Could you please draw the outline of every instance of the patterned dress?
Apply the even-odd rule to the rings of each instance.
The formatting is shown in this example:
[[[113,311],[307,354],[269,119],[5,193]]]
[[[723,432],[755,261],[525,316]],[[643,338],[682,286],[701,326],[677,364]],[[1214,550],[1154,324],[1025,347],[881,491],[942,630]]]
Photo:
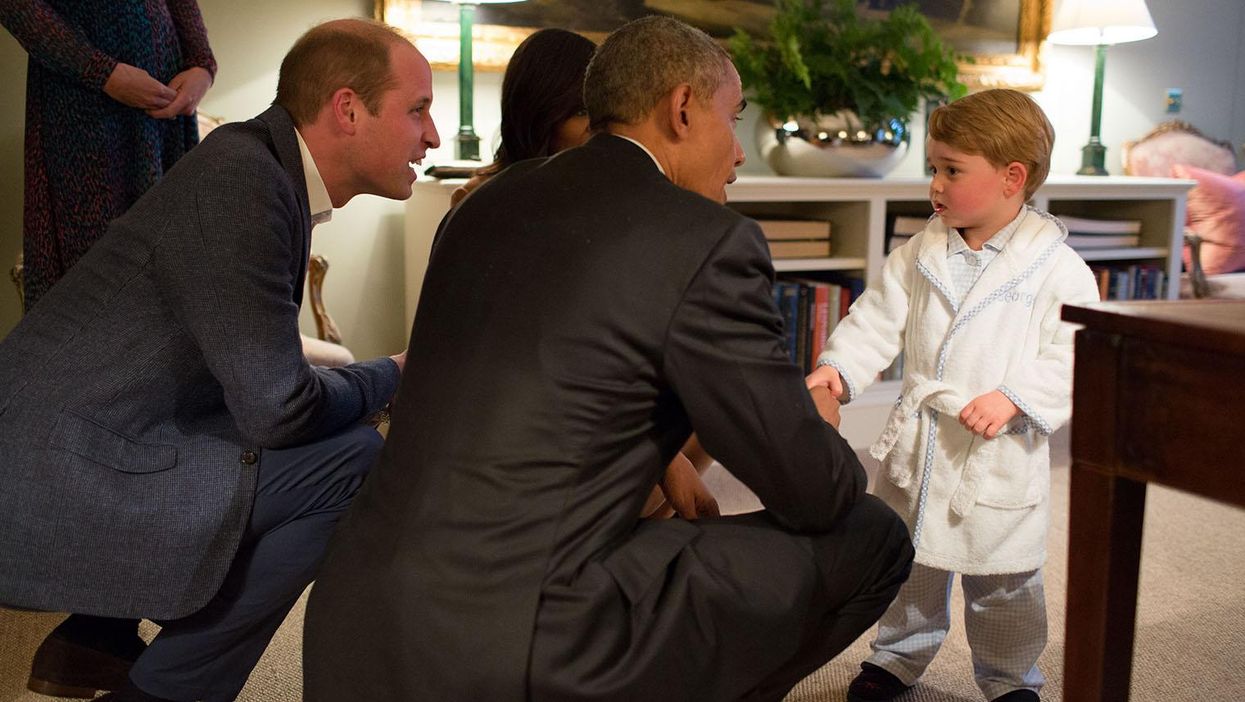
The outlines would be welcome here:
[[[24,236],[25,298],[27,310],[104,234],[109,222],[129,208],[174,162],[199,141],[194,115],[159,121],[106,95],[102,88],[118,61],[139,67],[166,85],[179,72],[198,65],[215,75],[216,67],[196,0],[5,0],[0,3],[0,21],[29,53],[26,106]]]

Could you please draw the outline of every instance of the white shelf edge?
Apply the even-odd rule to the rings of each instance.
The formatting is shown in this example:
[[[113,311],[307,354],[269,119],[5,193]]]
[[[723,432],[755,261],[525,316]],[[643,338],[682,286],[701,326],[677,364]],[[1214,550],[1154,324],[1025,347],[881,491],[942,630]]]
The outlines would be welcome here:
[[[864,269],[867,261],[862,257],[828,257],[826,258],[807,258],[773,259],[774,270],[780,272],[803,271],[816,271]]]

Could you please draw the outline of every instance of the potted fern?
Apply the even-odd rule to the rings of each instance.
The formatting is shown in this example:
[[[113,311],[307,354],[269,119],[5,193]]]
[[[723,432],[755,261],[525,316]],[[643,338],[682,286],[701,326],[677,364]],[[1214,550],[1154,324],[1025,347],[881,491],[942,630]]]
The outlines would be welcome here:
[[[765,117],[758,121],[758,143],[762,156],[776,172],[786,175],[851,176],[882,176],[905,156],[909,142],[908,121],[924,100],[955,99],[967,91],[957,78],[957,56],[935,33],[914,5],[901,6],[880,19],[860,18],[852,0],[778,0],[768,37],[754,38],[738,28],[729,44],[743,84],[751,99],[765,110]]]

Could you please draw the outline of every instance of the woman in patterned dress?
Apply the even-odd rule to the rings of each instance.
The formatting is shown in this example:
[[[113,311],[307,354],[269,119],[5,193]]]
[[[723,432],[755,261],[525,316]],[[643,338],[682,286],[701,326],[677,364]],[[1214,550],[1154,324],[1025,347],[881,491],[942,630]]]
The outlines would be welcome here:
[[[0,21],[28,52],[25,149],[24,256],[25,309],[29,309],[101,237],[110,221],[130,207],[173,163],[199,140],[194,111],[214,79],[216,65],[196,0],[7,0],[0,4]]]

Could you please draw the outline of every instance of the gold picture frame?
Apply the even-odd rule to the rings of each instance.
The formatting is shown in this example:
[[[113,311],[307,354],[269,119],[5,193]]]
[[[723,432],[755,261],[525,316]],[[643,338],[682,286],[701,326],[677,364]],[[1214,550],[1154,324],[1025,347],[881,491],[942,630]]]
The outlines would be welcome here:
[[[969,53],[973,62],[961,64],[960,79],[972,90],[1001,87],[1029,90],[1040,90],[1044,84],[1043,43],[1050,29],[1054,0],[1019,0],[1016,53]],[[401,29],[408,34],[437,70],[452,70],[458,65],[458,22],[446,21],[447,3],[430,0],[375,0],[375,18]],[[476,23],[473,35],[473,54],[475,69],[485,71],[503,71],[517,44],[540,27],[517,27]],[[425,16],[424,4],[440,7],[435,21]],[[581,31],[585,36],[599,43],[607,32]]]
[[[965,83],[970,91],[992,88],[1009,88],[1031,91],[1041,90],[1044,84],[1044,41],[1050,31],[1054,0],[1020,0],[1017,34],[1018,52],[1006,54],[970,54],[974,62],[960,64],[960,80]]]

